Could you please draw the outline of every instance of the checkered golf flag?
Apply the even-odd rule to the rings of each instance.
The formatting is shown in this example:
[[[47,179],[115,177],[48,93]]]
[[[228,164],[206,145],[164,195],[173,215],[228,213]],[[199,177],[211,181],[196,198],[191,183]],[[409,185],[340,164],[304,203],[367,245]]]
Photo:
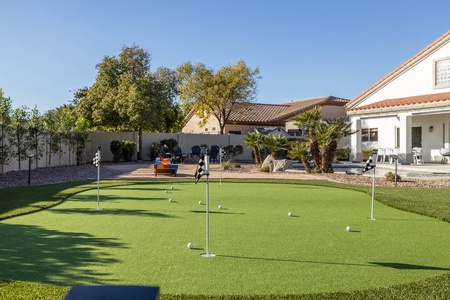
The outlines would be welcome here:
[[[375,168],[376,167],[377,157],[377,149],[375,149],[372,154],[367,161],[364,167],[363,168],[363,172],[366,172],[370,170]]]
[[[221,158],[224,159],[226,158],[226,151],[225,153],[224,149],[220,148],[219,153]]]
[[[100,158],[99,151],[97,151],[93,159],[93,163],[97,168],[100,160]]]
[[[194,174],[195,179],[195,183],[197,183],[203,175],[204,175],[206,166],[205,165],[204,156],[201,156],[198,162],[198,163],[195,175]]]

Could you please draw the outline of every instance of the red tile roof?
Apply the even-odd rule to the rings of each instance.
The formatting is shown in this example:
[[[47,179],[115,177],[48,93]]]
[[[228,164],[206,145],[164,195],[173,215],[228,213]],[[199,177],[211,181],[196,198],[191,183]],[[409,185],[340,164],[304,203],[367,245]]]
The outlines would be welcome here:
[[[414,96],[399,98],[392,99],[388,99],[370,104],[350,109],[348,109],[349,112],[354,111],[358,111],[376,109],[382,109],[396,107],[408,106],[420,104],[428,104],[440,102],[450,101],[450,92],[446,92],[448,93],[431,94]]]
[[[402,69],[413,62],[441,42],[441,41],[450,36],[450,30],[444,34],[436,40],[408,60],[388,74],[382,78],[374,84],[357,96],[352,100],[345,105],[347,107],[358,104],[356,103],[361,100],[361,98],[369,92],[388,79],[393,76]]]
[[[279,124],[283,125],[285,121],[303,112],[316,106],[330,105],[339,106],[343,106],[350,100],[327,95],[326,97],[296,101],[280,104],[259,104],[255,103],[248,106],[243,112],[237,113],[232,113],[227,123],[241,123],[252,124],[256,123],[271,124]]]
[[[231,124],[235,123],[242,124],[259,124],[284,126],[284,122],[301,113],[316,106],[330,105],[333,106],[343,106],[350,100],[331,96],[304,100],[293,101],[281,104],[272,104],[250,103],[242,112],[232,112],[226,124]],[[192,109],[186,117],[184,122],[186,123],[194,115],[194,111]]]

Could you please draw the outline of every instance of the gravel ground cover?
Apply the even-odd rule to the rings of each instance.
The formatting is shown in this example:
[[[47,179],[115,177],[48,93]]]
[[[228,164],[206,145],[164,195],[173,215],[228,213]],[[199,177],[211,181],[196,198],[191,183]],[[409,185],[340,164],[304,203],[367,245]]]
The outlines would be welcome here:
[[[370,174],[366,175],[350,175],[342,173],[322,174],[308,174],[304,171],[268,173],[258,171],[254,164],[244,164],[239,168],[231,170],[222,171],[222,178],[270,178],[306,180],[326,180],[349,184],[362,185],[372,185],[373,178]],[[90,164],[78,166],[67,166],[35,169],[31,170],[31,185],[36,185],[85,180],[96,180],[97,176],[96,168]],[[142,175],[138,175],[143,178],[150,179],[154,178],[152,171],[148,163],[132,164],[104,164],[101,169],[101,179],[111,179],[132,177],[132,174],[144,169],[146,172]],[[396,184],[401,187],[450,188],[450,179],[446,178],[420,178],[404,178]],[[25,186],[28,185],[28,170],[21,171],[12,171],[0,176],[0,188],[9,187]],[[195,173],[196,165],[192,164],[179,165],[178,173],[180,178],[192,177]],[[376,177],[376,186],[394,186],[394,183],[387,181],[385,177]],[[219,178],[220,174],[219,165],[211,165],[211,178]],[[166,178],[164,175],[157,178]]]

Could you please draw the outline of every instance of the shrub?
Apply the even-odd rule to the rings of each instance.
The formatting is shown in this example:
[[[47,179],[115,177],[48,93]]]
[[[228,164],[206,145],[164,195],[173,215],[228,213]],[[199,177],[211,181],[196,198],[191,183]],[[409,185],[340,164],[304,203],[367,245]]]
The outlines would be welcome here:
[[[160,141],[160,144],[161,146],[165,144],[165,146],[166,144],[171,152],[172,152],[173,149],[176,145],[177,147],[178,142],[175,139],[171,138],[169,139],[165,139]]]
[[[161,145],[162,144],[154,142],[156,143],[152,143],[152,145],[149,150],[149,153],[147,155],[149,156],[150,160],[154,161],[158,156],[160,153]]]
[[[241,167],[239,163],[232,160],[229,160],[222,163],[222,168],[223,170],[227,170],[232,169],[239,168]]]
[[[371,148],[367,148],[362,150],[363,158],[364,161],[367,161],[370,157],[373,152],[373,149]]]
[[[395,173],[389,172],[385,175],[387,181],[391,182],[395,182],[395,175],[396,177],[397,175],[397,180],[396,180],[397,182],[401,180],[401,176],[397,174],[398,175],[393,174]]]
[[[133,156],[136,151],[136,143],[131,141],[121,141],[123,142],[122,153],[122,158],[127,162],[132,161]]]
[[[269,173],[270,171],[270,166],[266,165],[266,166],[260,168],[260,172],[264,172]]]
[[[119,162],[121,158],[123,149],[123,141],[116,140],[112,140],[110,144],[110,149],[113,154],[113,161],[115,162]]]
[[[243,153],[243,147],[244,146],[240,145],[232,146],[234,145],[224,146],[224,150],[227,155],[227,157],[234,158]]]
[[[340,161],[348,161],[350,160],[350,156],[351,150],[349,149],[337,149],[335,153],[335,158]]]

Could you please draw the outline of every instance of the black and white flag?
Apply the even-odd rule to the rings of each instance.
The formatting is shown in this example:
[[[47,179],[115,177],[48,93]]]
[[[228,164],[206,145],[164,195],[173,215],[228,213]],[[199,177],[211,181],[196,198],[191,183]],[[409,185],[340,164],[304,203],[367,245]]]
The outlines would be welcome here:
[[[93,159],[93,163],[97,168],[100,160],[100,158],[99,151],[97,151]]]
[[[376,167],[377,157],[377,149],[375,149],[372,154],[366,162],[365,166],[363,168],[363,173],[375,168]]]
[[[220,148],[219,153],[220,157],[223,159],[227,158],[226,157],[226,153],[224,149],[222,148]]]
[[[204,156],[201,156],[198,162],[198,163],[195,175],[194,174],[195,180],[195,182],[196,184],[205,173],[206,167],[205,163]]]

